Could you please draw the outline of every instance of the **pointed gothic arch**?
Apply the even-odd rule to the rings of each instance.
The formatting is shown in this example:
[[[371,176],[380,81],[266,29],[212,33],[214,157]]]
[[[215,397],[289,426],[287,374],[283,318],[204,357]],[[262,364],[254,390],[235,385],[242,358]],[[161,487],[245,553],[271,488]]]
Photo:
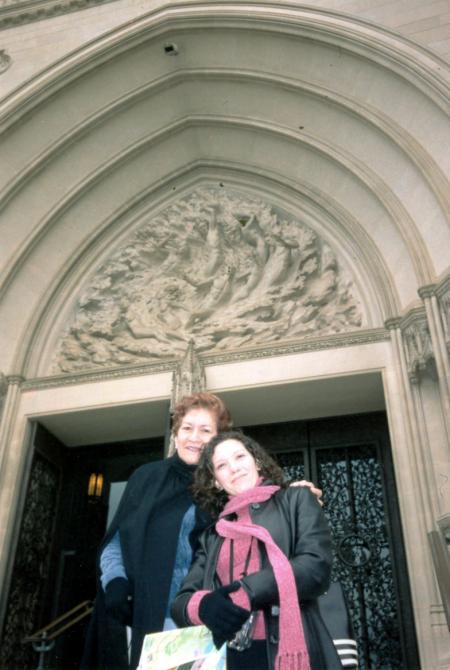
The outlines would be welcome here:
[[[214,391],[234,388],[233,384],[276,385],[283,375],[283,382],[374,372],[383,377],[400,493],[403,525],[410,562],[414,603],[429,603],[439,600],[424,541],[437,516],[446,512],[436,484],[445,473],[445,439],[449,432],[448,331],[444,314],[448,299],[449,199],[446,180],[448,167],[446,65],[436,55],[400,36],[349,15],[292,4],[253,3],[249,5],[195,2],[161,7],[110,32],[59,60],[3,100],[0,106],[0,143],[7,171],[0,182],[0,207],[4,229],[0,283],[0,317],[9,335],[0,352],[0,370],[7,374],[8,386],[0,429],[0,473],[1,545],[4,557],[14,547],[16,514],[20,514],[20,486],[29,464],[27,426],[30,418],[97,407],[100,388],[114,378],[108,403],[138,402],[167,396],[174,359],[138,372],[119,367],[110,375],[46,375],[53,346],[87,277],[146,216],[153,216],[196,187],[221,183],[256,197],[261,196],[310,225],[339,252],[365,293],[368,317],[364,336],[318,341],[303,350],[265,351],[246,361],[243,354],[207,359],[207,378]],[[426,661],[436,657],[438,644],[429,634],[429,618],[421,605],[416,614],[421,652]],[[437,379],[424,381],[424,351],[436,363]],[[9,561],[1,558],[1,574],[8,577]],[[166,45],[176,44],[177,55],[168,54]],[[244,360],[236,381],[230,377]],[[126,391],[123,378],[135,380]],[[346,363],[343,349],[350,354],[351,366]]]

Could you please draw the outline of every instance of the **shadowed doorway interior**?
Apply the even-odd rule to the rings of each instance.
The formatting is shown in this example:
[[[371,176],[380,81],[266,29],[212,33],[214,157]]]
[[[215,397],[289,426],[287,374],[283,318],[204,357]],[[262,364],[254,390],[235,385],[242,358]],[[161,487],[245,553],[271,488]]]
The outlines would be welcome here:
[[[309,478],[324,489],[325,511],[333,531],[335,560],[333,578],[341,581],[345,588],[358,640],[361,670],[413,670],[419,667],[408,580],[385,413],[376,413],[254,426],[244,429],[273,453],[291,479]],[[164,437],[120,443],[67,448],[44,428],[38,425],[34,441],[35,450],[10,592],[0,660],[2,668],[32,670],[37,666],[37,654],[21,642],[22,638],[84,600],[93,599],[95,592],[95,560],[98,546],[113,511],[108,509],[111,491],[118,492],[137,466],[163,457]],[[75,670],[78,666],[85,627],[84,621],[60,638],[51,654],[51,667],[57,670]],[[102,475],[102,486],[95,487],[91,475]]]

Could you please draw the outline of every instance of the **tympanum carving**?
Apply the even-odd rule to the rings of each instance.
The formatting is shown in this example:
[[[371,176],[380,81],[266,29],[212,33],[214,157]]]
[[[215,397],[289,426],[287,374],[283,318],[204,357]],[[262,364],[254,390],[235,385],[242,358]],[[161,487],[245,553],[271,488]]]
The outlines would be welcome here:
[[[288,214],[258,199],[222,189],[204,188],[194,192],[171,205],[158,215],[146,220],[98,270],[77,302],[72,322],[59,343],[53,371],[73,372],[77,370],[137,363],[183,354],[189,341],[194,339],[197,352],[215,352],[318,334],[341,333],[359,328],[362,323],[361,309],[354,285],[331,249],[312,229]]]

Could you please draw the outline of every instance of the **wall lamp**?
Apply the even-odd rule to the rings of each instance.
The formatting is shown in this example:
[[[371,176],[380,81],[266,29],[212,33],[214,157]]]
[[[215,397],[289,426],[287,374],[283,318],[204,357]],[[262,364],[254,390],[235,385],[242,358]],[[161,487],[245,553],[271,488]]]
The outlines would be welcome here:
[[[87,492],[89,500],[93,501],[97,500],[101,498],[103,488],[104,480],[103,474],[99,473],[91,473],[89,479],[88,488]]]

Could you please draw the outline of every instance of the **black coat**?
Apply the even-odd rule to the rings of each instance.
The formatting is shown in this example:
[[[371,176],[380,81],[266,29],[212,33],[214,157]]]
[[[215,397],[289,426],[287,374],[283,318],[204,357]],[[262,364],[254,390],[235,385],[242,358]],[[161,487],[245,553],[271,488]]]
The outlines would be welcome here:
[[[329,585],[332,561],[330,532],[321,508],[316,499],[307,488],[293,487],[281,490],[266,502],[250,505],[252,521],[268,530],[275,542],[289,559],[293,569],[300,601],[305,637],[308,648],[312,670],[341,670],[341,665],[332,640],[318,610],[317,597],[325,592]],[[172,615],[178,626],[191,626],[187,613],[187,605],[192,594],[201,589],[213,589],[219,586],[216,574],[217,559],[223,539],[218,536],[214,528],[210,528],[203,534],[191,568],[172,606]],[[278,638],[278,592],[273,572],[262,544],[261,549],[261,569],[242,580],[251,597],[253,608],[264,610],[267,629],[267,654],[270,668],[274,667]]]
[[[133,608],[131,658],[130,667],[135,668],[138,663],[143,639],[146,633],[160,632],[163,628],[181,522],[187,510],[193,502],[190,489],[195,467],[185,464],[176,454],[170,458],[142,466],[136,470],[130,478],[115,516],[100,547],[99,555],[115,534],[119,532],[125,570],[132,590]],[[97,594],[94,611],[88,632],[81,666],[81,670],[121,670],[128,667],[125,627],[111,620],[105,609],[103,589],[98,578]],[[197,513],[196,534],[205,528],[207,518]]]

